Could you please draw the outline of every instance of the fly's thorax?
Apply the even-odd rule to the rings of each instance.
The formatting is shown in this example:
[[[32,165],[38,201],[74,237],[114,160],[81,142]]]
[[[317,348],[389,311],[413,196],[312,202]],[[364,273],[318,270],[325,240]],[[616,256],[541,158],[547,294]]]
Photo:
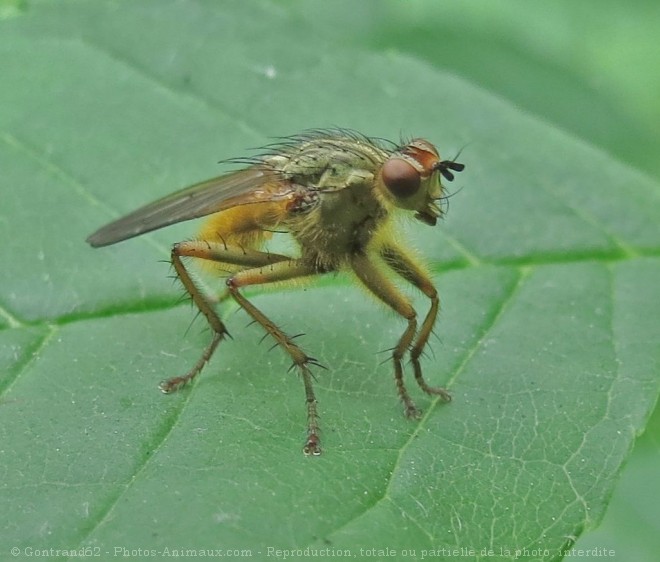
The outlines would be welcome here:
[[[308,212],[289,217],[286,227],[298,242],[303,256],[313,262],[329,269],[336,269],[346,262],[348,257],[355,253],[365,251],[374,237],[387,221],[389,216],[388,205],[383,205],[382,201],[373,188],[375,179],[371,177],[369,181],[355,183],[341,190],[331,191],[317,191],[319,202]]]
[[[380,225],[387,217],[389,204],[374,190],[376,174],[390,153],[362,137],[348,138],[319,137],[312,138],[294,146],[271,160],[270,164],[297,193],[307,195],[297,198],[306,204],[291,206],[284,226],[299,243],[303,256],[324,267],[333,268],[345,261],[347,255],[367,246]]]
[[[296,149],[287,153],[284,158],[280,156],[274,164],[287,180],[301,186],[328,191],[342,190],[349,186],[372,178],[389,155],[386,151],[369,142],[356,139],[336,138],[317,138],[300,144]]]
[[[407,210],[416,211],[415,217],[428,224],[434,225],[442,212],[435,202],[443,196],[443,189],[438,171],[438,166],[441,161],[437,151],[433,145],[424,139],[414,139],[391,154],[383,164],[376,179],[376,187],[379,192],[396,207]]]

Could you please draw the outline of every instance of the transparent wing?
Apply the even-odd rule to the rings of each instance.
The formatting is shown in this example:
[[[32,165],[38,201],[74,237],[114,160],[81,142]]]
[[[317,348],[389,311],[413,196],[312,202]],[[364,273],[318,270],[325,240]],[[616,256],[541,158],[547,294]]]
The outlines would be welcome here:
[[[292,188],[277,172],[263,167],[253,167],[199,183],[149,204],[99,229],[87,238],[87,242],[94,247],[110,245],[172,224],[197,218],[239,205],[280,200],[291,196]]]

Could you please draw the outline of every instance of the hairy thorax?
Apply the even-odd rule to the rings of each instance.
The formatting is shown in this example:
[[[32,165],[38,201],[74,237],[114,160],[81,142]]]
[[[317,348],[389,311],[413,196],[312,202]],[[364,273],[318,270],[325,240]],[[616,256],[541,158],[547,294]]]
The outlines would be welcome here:
[[[331,270],[341,268],[352,254],[364,253],[376,235],[385,225],[389,217],[389,213],[385,205],[366,184],[360,183],[345,189],[320,193],[318,204],[306,214],[288,223],[288,229],[301,247],[301,257],[317,264],[322,269]]]

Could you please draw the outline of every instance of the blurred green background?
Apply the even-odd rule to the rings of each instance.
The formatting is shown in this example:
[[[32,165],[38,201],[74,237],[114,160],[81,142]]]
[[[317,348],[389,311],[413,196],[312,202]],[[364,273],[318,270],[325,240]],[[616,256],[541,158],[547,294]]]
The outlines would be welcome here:
[[[440,68],[447,69],[583,140],[650,176],[660,180],[660,43],[660,3],[652,1],[623,2],[599,0],[528,2],[520,0],[468,0],[457,2],[422,0],[331,2],[298,0],[294,5],[307,25],[316,26],[319,34],[330,42],[351,43],[376,50],[389,49],[411,54]],[[660,537],[658,533],[660,485],[660,411],[657,407],[645,433],[640,436],[600,527],[578,539],[575,549],[606,548],[616,550],[615,561],[656,560],[660,549]],[[570,559],[593,559],[577,554]],[[548,166],[561,166],[561,162],[548,162]],[[344,15],[353,12],[349,22]]]
[[[412,54],[441,68],[448,69],[586,141],[601,148],[616,158],[660,178],[660,43],[656,38],[660,27],[660,4],[642,0],[632,4],[606,0],[536,2],[488,0],[469,0],[458,2],[420,0],[347,2],[300,1],[293,3],[310,25],[317,25],[319,34],[342,44],[351,42],[378,50],[387,48]],[[347,11],[353,12],[349,21],[344,17]]]

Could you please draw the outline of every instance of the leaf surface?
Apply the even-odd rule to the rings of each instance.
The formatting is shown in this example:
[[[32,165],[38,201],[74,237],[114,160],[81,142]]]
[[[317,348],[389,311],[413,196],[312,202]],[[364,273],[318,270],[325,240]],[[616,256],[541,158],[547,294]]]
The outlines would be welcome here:
[[[0,232],[6,242],[0,274],[0,441],[3,547],[112,548],[246,548],[264,557],[268,548],[361,548],[474,549],[474,558],[486,558],[488,549],[505,560],[527,547],[527,559],[552,559],[602,516],[620,469],[657,399],[659,358],[660,188],[644,175],[471,84],[415,58],[389,52],[367,53],[354,46],[331,49],[277,3],[242,4],[145,1],[37,4],[29,11],[0,23],[0,167],[3,171]],[[447,405],[420,395],[409,372],[409,386],[425,416],[417,423],[403,418],[386,355],[405,325],[341,276],[300,290],[250,293],[254,303],[290,333],[305,332],[301,345],[330,369],[316,373],[325,454],[320,458],[303,458],[305,407],[302,386],[281,352],[258,344],[261,333],[240,310],[227,318],[232,335],[193,387],[168,397],[156,391],[159,380],[185,371],[196,360],[209,336],[191,310],[176,303],[181,289],[168,280],[168,245],[194,234],[194,225],[181,225],[99,251],[88,248],[83,239],[98,226],[172,190],[223,171],[215,162],[306,127],[345,125],[375,136],[415,135],[430,138],[449,157],[467,144],[460,158],[465,163],[447,219],[441,226],[404,225],[412,244],[430,263],[444,303],[432,352],[423,362],[428,381],[451,389],[455,400]],[[412,295],[421,315],[428,305],[420,295]]]

